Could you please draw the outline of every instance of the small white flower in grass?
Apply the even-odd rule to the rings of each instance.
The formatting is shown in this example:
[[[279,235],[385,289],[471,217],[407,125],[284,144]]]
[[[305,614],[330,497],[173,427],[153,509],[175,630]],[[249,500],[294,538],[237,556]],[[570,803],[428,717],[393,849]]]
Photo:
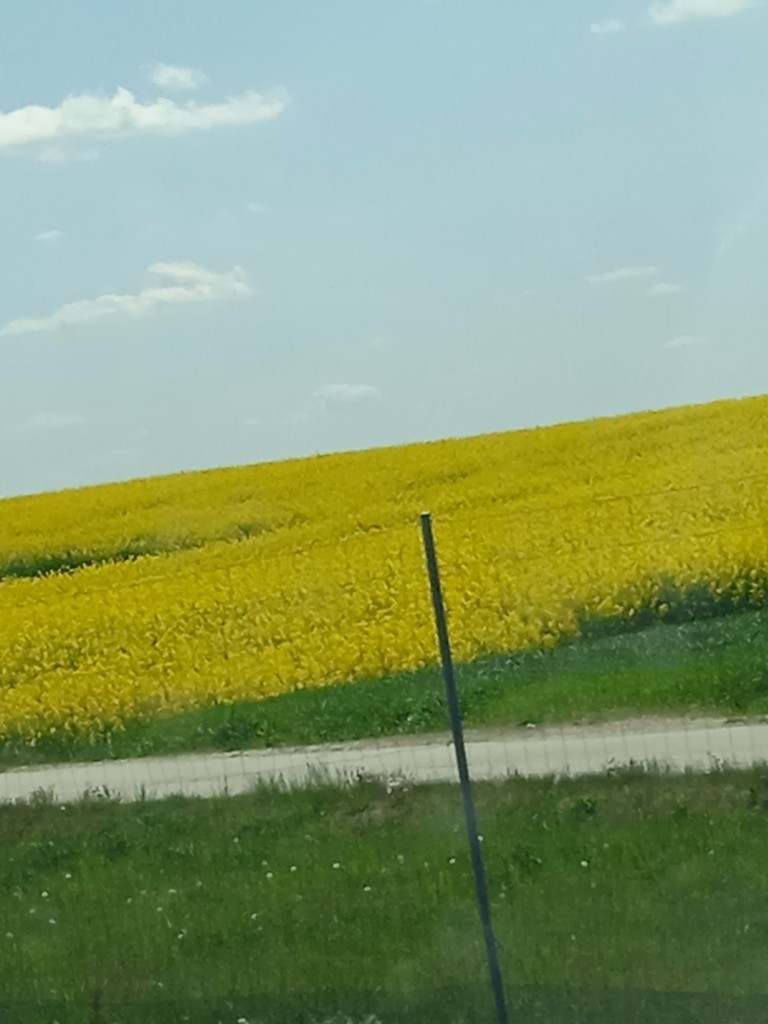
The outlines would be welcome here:
[[[477,838],[480,843],[484,842],[484,838],[483,836],[478,834]]]
[[[398,863],[402,865],[404,862],[404,855],[398,853],[397,857]]]
[[[297,871],[297,867],[296,865],[292,865],[290,868],[290,870],[292,873]]]
[[[11,931],[7,932],[5,937],[8,939],[13,939],[14,937],[14,935]]]
[[[132,904],[133,901],[131,896],[126,899],[126,903],[128,904]]]
[[[237,845],[240,841],[239,837],[235,837],[234,836],[233,841]]]
[[[363,887],[363,891],[365,892],[369,892],[371,891],[371,887],[370,885],[366,885]]]
[[[181,940],[185,937],[187,933],[186,929],[182,929],[177,935],[177,940]]]
[[[450,857],[448,863],[451,865],[455,865],[456,863],[456,858],[454,857]]]
[[[64,878],[67,880],[71,880],[72,876],[72,874],[68,872],[66,874],[65,872]]]
[[[172,895],[177,894],[177,890],[175,888],[171,888],[169,889],[168,890],[168,894]]]
[[[263,868],[264,867],[268,867],[269,866],[267,860],[262,860],[261,864]]]
[[[44,898],[44,899],[49,897],[49,895],[48,891],[42,891],[41,893],[41,897]]]
[[[37,914],[36,913],[36,909],[34,908],[30,908],[29,913],[31,915]]]
[[[57,923],[55,919],[51,918],[48,923],[52,925],[56,925],[56,923]]]
[[[334,862],[332,866],[334,870],[336,870],[340,869],[341,866],[339,862]]]
[[[197,880],[196,885],[197,888],[199,888],[203,886],[203,884],[202,880]]]
[[[257,912],[255,912],[250,915],[250,919],[252,920],[256,920],[258,917],[259,916]]]
[[[156,908],[156,912],[160,913],[163,911],[163,907],[161,906],[159,906]]]
[[[586,868],[589,866],[589,862],[585,860],[581,860],[580,864],[582,868]]]
[[[267,872],[265,877],[270,880],[273,878],[273,874],[270,870],[270,872]]]

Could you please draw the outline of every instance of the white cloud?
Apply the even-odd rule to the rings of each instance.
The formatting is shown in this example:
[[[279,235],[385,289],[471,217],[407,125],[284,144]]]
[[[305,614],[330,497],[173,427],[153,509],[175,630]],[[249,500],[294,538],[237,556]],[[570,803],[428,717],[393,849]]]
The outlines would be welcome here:
[[[206,270],[191,262],[155,263],[147,269],[155,281],[139,293],[109,294],[65,304],[50,314],[42,317],[17,319],[5,324],[0,330],[0,335],[14,335],[54,331],[63,327],[75,326],[114,316],[148,316],[156,313],[164,306],[230,299],[251,294],[252,290],[246,282],[244,272],[237,266],[224,274]]]
[[[586,279],[589,283],[602,285],[603,284],[610,284],[625,280],[654,276],[660,273],[659,267],[654,266],[637,265],[633,266],[626,266],[613,270],[590,275]]]
[[[52,229],[50,230],[42,231],[35,236],[36,240],[49,245],[56,245],[61,242],[63,235],[63,231],[56,229]]]
[[[754,0],[666,0],[651,4],[648,11],[651,21],[657,25],[666,25],[685,22],[697,18],[726,18],[738,15],[755,6]]]
[[[673,338],[666,342],[664,346],[666,348],[680,348],[697,346],[704,343],[703,339],[697,336],[691,335],[681,335]]]
[[[615,34],[625,31],[625,24],[620,19],[610,19],[590,24],[590,33],[597,35],[606,35]]]
[[[31,105],[5,113],[0,110],[0,149],[20,149],[50,144],[52,148],[43,149],[38,158],[52,162],[61,162],[69,157],[59,144],[65,140],[89,140],[139,134],[175,135],[194,130],[207,130],[224,125],[248,125],[278,117],[289,100],[282,89],[269,96],[251,91],[216,104],[198,104],[192,100],[181,105],[167,98],[159,98],[145,104],[138,102],[130,91],[120,88],[112,97],[91,95],[70,96],[55,107]]]
[[[359,404],[380,398],[380,392],[373,386],[366,384],[331,384],[319,387],[314,393],[314,397],[320,400],[324,407],[339,407]]]
[[[63,429],[84,424],[88,422],[86,417],[80,415],[51,413],[47,412],[41,412],[33,416],[20,426],[26,430],[56,430]]]
[[[163,89],[182,91],[192,91],[205,84],[208,80],[207,76],[201,71],[197,69],[159,63],[151,69],[148,77],[154,84]]]
[[[650,297],[660,297],[678,293],[683,290],[682,286],[667,282],[657,282],[649,287],[646,294]]]
[[[39,151],[35,157],[39,162],[53,164],[63,164],[75,162],[86,162],[98,159],[99,153],[93,149],[80,150],[55,146],[51,146]]]

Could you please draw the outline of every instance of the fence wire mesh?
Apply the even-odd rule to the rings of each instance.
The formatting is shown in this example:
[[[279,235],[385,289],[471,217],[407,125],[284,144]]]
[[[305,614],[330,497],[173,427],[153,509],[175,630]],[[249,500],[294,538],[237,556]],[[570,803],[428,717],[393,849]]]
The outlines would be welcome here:
[[[217,562],[201,564],[194,551],[167,573],[161,558],[63,575],[43,601],[28,580],[0,587],[0,606],[8,625],[0,666],[4,722],[18,722],[4,746],[0,786],[0,1020],[24,1022],[230,1021],[235,1022],[466,1022],[494,1020],[418,530],[414,523],[368,524],[349,538],[300,539],[291,555],[271,551],[269,538],[222,544]],[[768,536],[757,515],[706,529],[654,520],[651,505],[691,497],[680,488],[583,504],[590,528],[551,530],[563,506],[489,512],[481,524],[471,511],[457,510],[445,535],[435,526],[495,928],[511,1019],[557,1022],[762,1022],[768,1012],[768,875],[763,871],[768,839],[768,679],[762,566],[768,566]],[[603,528],[622,509],[622,541]],[[83,722],[90,731],[87,742],[63,722]],[[747,541],[754,578],[742,573]],[[49,719],[63,728],[34,730]]]

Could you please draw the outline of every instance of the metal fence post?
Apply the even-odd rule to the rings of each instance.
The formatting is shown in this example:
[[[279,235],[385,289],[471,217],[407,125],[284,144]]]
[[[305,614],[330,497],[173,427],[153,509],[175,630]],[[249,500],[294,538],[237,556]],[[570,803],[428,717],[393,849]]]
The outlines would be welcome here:
[[[508,1015],[498,955],[498,947],[492,927],[490,903],[465,748],[459,702],[452,658],[430,514],[425,512],[420,518],[441,659],[455,752],[464,808],[466,826],[476,887],[476,894],[485,941],[491,985],[495,1001],[498,1024],[508,1024]]]

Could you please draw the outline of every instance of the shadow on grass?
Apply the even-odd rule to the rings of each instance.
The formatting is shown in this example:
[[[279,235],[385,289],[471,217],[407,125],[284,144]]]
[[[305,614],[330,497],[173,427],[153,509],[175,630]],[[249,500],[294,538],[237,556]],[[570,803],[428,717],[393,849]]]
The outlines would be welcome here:
[[[467,727],[534,724],[592,718],[616,718],[645,713],[760,713],[768,711],[768,633],[762,601],[757,592],[747,599],[735,589],[717,596],[704,587],[682,590],[660,589],[657,604],[642,610],[630,620],[583,620],[581,636],[552,648],[485,656],[456,667],[463,715]],[[0,767],[61,761],[97,760],[210,751],[295,746],[448,731],[442,674],[436,665],[379,679],[295,691],[265,699],[204,706],[174,716],[157,713],[96,736],[58,735],[42,737],[32,746],[23,736],[9,736],[0,746]]]
[[[700,583],[682,587],[675,581],[668,578],[661,581],[653,598],[635,610],[633,614],[611,617],[600,617],[585,615],[579,618],[579,636],[583,639],[622,635],[647,629],[659,624],[682,625],[744,612],[760,610],[766,606],[768,587],[768,579],[761,577],[751,580],[740,578],[724,587],[717,588],[712,584]]]
[[[338,993],[295,992],[289,997],[257,996],[210,1001],[156,1001],[125,1004],[101,1002],[98,993],[79,1005],[67,1004],[0,1003],[0,1019],[9,1024],[118,1024],[307,1024],[492,1024],[496,1019],[490,993],[479,978],[477,984],[451,988],[428,989],[408,994],[381,991]],[[748,996],[706,993],[540,988],[525,988],[508,993],[509,1020],[537,1024],[682,1024],[765,1024],[768,993]]]

